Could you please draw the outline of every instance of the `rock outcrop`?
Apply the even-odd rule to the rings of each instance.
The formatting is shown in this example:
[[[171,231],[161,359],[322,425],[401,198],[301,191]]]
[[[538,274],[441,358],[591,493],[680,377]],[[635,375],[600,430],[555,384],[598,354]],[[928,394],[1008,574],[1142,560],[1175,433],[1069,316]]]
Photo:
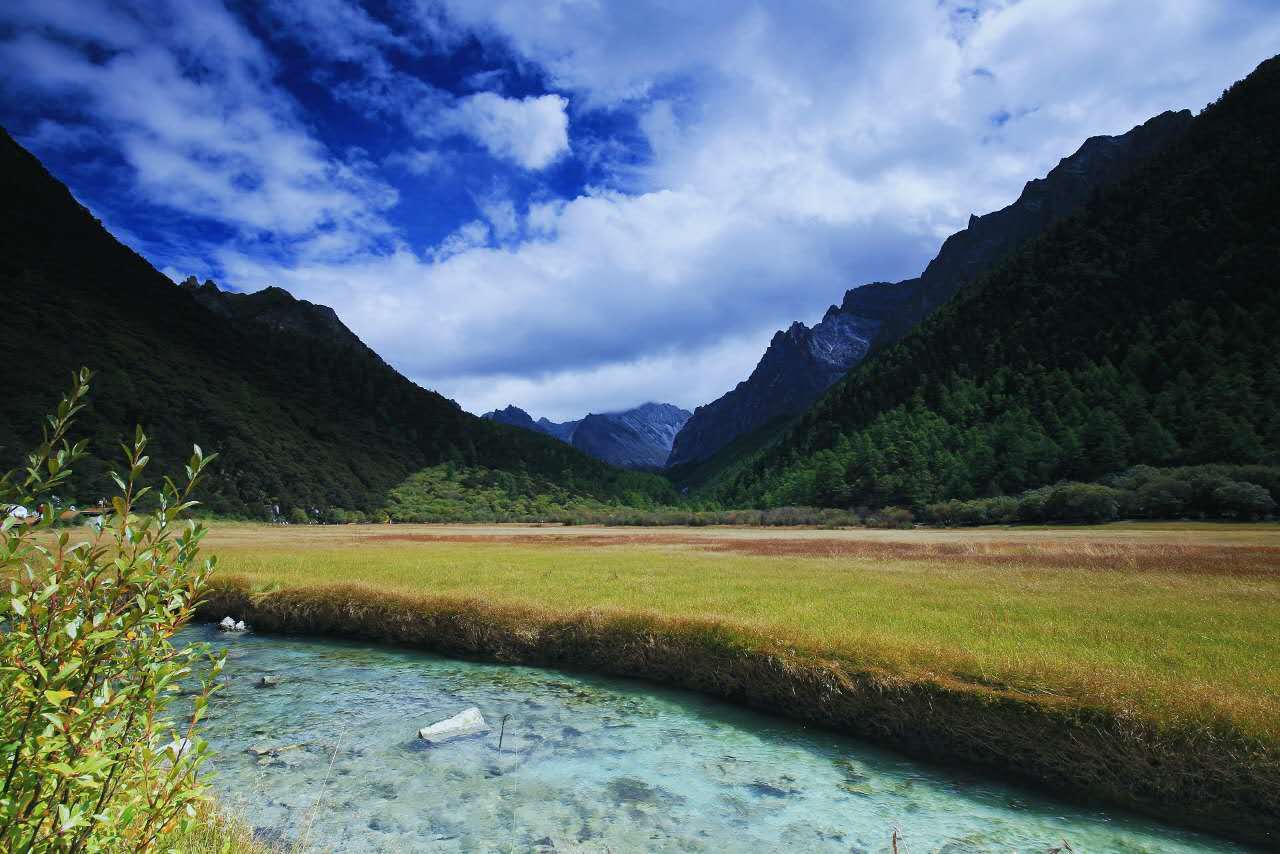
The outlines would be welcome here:
[[[208,310],[239,323],[254,323],[267,327],[274,332],[285,331],[335,342],[361,344],[358,338],[340,319],[332,308],[296,298],[284,289],[273,286],[251,293],[241,293],[221,290],[216,283],[208,279],[201,285],[194,276],[190,276],[179,286]]]

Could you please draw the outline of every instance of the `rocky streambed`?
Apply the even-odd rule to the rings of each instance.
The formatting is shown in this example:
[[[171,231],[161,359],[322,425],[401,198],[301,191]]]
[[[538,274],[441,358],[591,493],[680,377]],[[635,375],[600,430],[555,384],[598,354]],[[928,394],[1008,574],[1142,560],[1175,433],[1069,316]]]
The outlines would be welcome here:
[[[225,688],[216,699],[204,732],[215,750],[215,788],[222,808],[247,820],[263,838],[300,841],[319,850],[366,851],[888,851],[895,829],[908,850],[959,852],[1002,850],[1045,851],[1067,842],[1077,852],[1184,852],[1241,850],[1227,843],[1125,814],[1076,806],[993,782],[979,775],[917,763],[852,740],[693,694],[622,679],[597,678],[527,667],[466,662],[368,644],[218,632],[202,625],[184,630],[186,640],[208,640],[228,650]]]

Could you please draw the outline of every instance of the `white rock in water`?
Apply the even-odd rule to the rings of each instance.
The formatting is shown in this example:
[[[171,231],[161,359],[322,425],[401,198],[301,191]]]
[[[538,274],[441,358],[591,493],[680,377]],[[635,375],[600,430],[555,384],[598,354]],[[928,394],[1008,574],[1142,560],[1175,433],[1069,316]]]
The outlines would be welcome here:
[[[439,721],[419,730],[418,737],[431,743],[436,744],[459,738],[485,733],[490,729],[477,707],[471,707],[447,719]]]
[[[243,632],[247,630],[247,627],[244,621],[237,621],[234,626],[234,631],[239,632]]]
[[[236,622],[232,617],[226,615],[219,624],[220,628],[225,631],[234,629]]]

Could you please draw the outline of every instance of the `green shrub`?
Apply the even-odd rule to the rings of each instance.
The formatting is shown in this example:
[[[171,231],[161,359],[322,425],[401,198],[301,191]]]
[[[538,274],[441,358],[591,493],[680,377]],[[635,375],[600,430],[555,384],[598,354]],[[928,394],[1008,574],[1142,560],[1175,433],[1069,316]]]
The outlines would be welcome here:
[[[1066,483],[1054,487],[1044,505],[1045,518],[1051,519],[1100,523],[1118,518],[1122,495],[1120,490],[1098,484]]]
[[[913,527],[915,517],[909,509],[901,507],[887,507],[868,516],[865,521],[866,527],[892,529],[908,529]]]
[[[1139,487],[1134,494],[1134,513],[1152,518],[1169,518],[1178,516],[1185,512],[1191,502],[1193,491],[1189,483],[1169,477],[1162,477],[1148,481]]]
[[[188,466],[185,488],[167,480],[158,492],[141,485],[147,440],[139,428],[127,453],[127,475],[112,475],[119,488],[100,535],[82,528],[54,531],[52,513],[33,526],[8,515],[0,526],[0,576],[9,587],[0,602],[0,849],[11,851],[146,851],[169,846],[175,836],[191,830],[206,792],[198,776],[207,748],[196,732],[222,662],[214,659],[185,719],[177,721],[169,706],[181,682],[191,679],[206,649],[173,647],[171,640],[202,598],[214,562],[198,558],[203,527],[180,519],[193,505],[190,494],[210,460],[197,449]],[[0,477],[0,502],[33,505],[43,501],[70,476],[73,464],[85,455],[85,443],[69,444],[66,433],[88,390],[89,373],[83,370],[45,429],[44,442],[27,458],[27,466]],[[142,512],[144,497],[155,510]]]
[[[1266,489],[1256,484],[1236,481],[1230,481],[1217,487],[1213,493],[1213,502],[1219,513],[1245,519],[1254,518],[1274,512],[1277,505]]]

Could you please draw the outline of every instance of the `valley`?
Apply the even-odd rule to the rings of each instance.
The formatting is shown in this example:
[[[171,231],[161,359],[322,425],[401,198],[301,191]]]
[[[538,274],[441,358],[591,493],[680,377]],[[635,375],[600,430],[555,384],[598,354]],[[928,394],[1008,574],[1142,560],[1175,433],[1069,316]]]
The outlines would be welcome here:
[[[983,529],[975,532],[571,528],[516,526],[365,526],[289,528],[223,524],[208,541],[222,563],[207,615],[244,617],[264,630],[391,641],[438,652],[647,678],[723,696],[786,716],[832,725],[934,759],[964,759],[1060,792],[1105,791],[1110,799],[1180,822],[1220,828],[1228,814],[1248,817],[1262,837],[1279,817],[1268,813],[1280,750],[1280,670],[1257,663],[1280,660],[1274,626],[1280,618],[1280,527],[1273,525],[1187,525],[1154,523],[1081,528]],[[1095,763],[1119,726],[1130,746],[1100,778]],[[828,700],[805,699],[818,672],[842,687]],[[1180,770],[1156,782],[1139,769],[1155,761]],[[1235,792],[1228,800],[1208,797],[1196,776],[1217,779],[1212,791]],[[948,710],[939,718],[926,711],[925,696]],[[777,671],[757,656],[778,656]],[[1059,737],[1078,745],[1061,753]]]
[[[163,14],[87,0],[0,9],[0,166],[0,685],[0,849],[40,853],[308,854],[312,851],[875,851],[1214,852],[1280,849],[1280,98],[1279,13],[1259,3],[1171,16],[1126,43],[1108,12],[1069,10],[1089,36],[1039,48],[1064,23],[1049,3],[719,8],[533,4],[163,4]]]

